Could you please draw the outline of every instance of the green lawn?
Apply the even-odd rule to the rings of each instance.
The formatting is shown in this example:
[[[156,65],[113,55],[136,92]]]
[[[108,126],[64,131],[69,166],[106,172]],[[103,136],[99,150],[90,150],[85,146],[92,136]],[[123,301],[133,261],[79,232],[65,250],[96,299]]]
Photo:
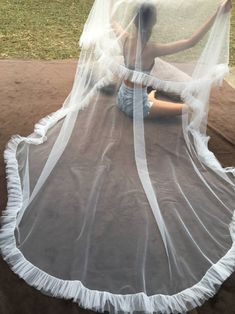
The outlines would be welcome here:
[[[92,4],[94,0],[14,0],[0,0],[0,58],[5,59],[11,58],[30,59],[47,59],[45,60],[58,59],[77,58],[79,55],[79,48],[78,44],[80,35]],[[230,66],[235,66],[235,0],[233,0],[233,4],[234,8],[232,13],[231,34],[230,61]]]
[[[231,24],[230,41],[230,66],[235,66],[235,0],[232,0],[233,5],[232,14]]]
[[[78,45],[79,39],[81,33],[88,14],[90,10],[93,0],[8,0],[0,0],[0,58],[43,59],[56,59],[77,58],[79,54],[79,49]]]

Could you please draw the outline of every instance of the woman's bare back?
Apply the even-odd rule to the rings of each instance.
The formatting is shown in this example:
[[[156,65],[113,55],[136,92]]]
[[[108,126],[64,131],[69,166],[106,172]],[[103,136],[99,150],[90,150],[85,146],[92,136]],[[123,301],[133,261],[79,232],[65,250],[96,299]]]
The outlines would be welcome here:
[[[138,53],[137,40],[136,38],[131,38],[127,37],[123,45],[123,53],[126,66],[131,68],[135,68],[137,53]],[[155,53],[155,47],[152,43],[147,43],[140,55],[141,68],[145,71],[150,71],[154,64],[154,59],[156,58]]]

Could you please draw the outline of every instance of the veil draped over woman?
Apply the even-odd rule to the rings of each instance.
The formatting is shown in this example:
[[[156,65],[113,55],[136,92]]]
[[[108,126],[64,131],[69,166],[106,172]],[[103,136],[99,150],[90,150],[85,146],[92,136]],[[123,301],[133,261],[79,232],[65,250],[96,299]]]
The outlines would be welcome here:
[[[235,168],[224,168],[208,148],[208,138],[206,131],[210,92],[212,87],[222,84],[224,76],[228,71],[230,14],[228,3],[211,0],[158,0],[154,1],[132,0],[95,0],[80,39],[81,52],[72,89],[61,109],[40,120],[35,126],[33,133],[26,137],[13,136],[6,147],[5,156],[8,185],[8,205],[3,213],[0,240],[1,253],[14,272],[32,286],[51,296],[73,300],[84,308],[115,313],[183,313],[200,305],[207,299],[213,296],[235,268],[235,222],[234,218],[235,202]],[[173,112],[174,104],[183,107],[180,113]],[[153,119],[148,113],[157,111]],[[157,91],[147,94],[146,89]]]

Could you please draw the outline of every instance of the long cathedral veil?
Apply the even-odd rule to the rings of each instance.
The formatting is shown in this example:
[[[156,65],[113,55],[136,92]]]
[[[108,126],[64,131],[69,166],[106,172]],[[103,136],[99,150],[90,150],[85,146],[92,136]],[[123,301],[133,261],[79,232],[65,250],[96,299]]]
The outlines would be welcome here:
[[[81,52],[72,89],[61,109],[42,119],[35,125],[34,132],[26,137],[14,135],[6,146],[5,157],[8,183],[8,205],[3,213],[0,240],[1,253],[12,269],[29,284],[51,296],[70,299],[85,308],[113,313],[183,313],[196,307],[215,294],[219,287],[235,269],[235,223],[234,218],[235,190],[235,168],[224,168],[208,148],[208,137],[206,131],[211,87],[222,84],[224,76],[228,71],[230,14],[225,1],[221,3],[214,0],[157,0],[153,1],[133,0],[95,0],[80,39]],[[145,110],[148,103],[145,87],[156,90],[156,101],[161,100],[184,104],[180,115],[167,114],[152,118],[146,117]],[[118,103],[123,82],[129,82],[129,108],[131,116]],[[156,50],[154,66],[147,71],[146,66]],[[155,19],[146,33],[146,23],[153,15]],[[144,6],[150,15],[144,22],[142,10]],[[156,53],[168,50],[173,42],[174,53]]]

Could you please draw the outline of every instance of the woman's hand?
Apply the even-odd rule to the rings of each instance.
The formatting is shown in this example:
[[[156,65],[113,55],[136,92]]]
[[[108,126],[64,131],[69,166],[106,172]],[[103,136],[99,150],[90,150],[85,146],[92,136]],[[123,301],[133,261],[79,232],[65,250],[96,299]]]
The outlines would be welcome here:
[[[217,11],[223,10],[220,12],[224,13],[228,13],[232,8],[232,1],[230,0],[222,0],[220,3],[220,4]]]

